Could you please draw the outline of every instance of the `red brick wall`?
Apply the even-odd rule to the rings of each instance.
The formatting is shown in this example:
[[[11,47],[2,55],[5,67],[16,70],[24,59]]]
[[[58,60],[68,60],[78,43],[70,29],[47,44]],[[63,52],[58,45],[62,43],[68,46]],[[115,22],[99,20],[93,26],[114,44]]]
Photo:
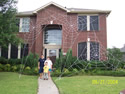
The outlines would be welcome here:
[[[41,10],[37,13],[36,17],[31,17],[31,21],[30,32],[28,33],[19,33],[19,36],[23,38],[26,41],[28,35],[31,39],[28,40],[28,42],[30,45],[30,51],[37,53],[40,55],[42,53],[43,49],[43,33],[42,26],[45,25],[49,25],[51,20],[52,22],[53,20],[53,24],[63,25],[62,26],[62,44],[62,48],[64,52],[68,52],[67,51],[70,47],[73,51],[73,56],[77,56],[77,46],[79,42],[85,42],[87,41],[87,37],[89,37],[91,41],[94,41],[99,42],[100,46],[100,58],[101,60],[105,60],[106,58],[104,52],[106,50],[107,46],[107,41],[106,24],[106,15],[104,14],[100,14],[99,17],[99,24],[100,30],[98,31],[92,32],[94,31],[89,31],[79,32],[77,29],[77,14],[72,14],[68,13],[65,11],[52,5],[51,5],[47,7],[46,8]],[[33,26],[35,27],[33,30]],[[35,42],[32,41],[36,40],[35,41]],[[25,36],[27,37],[24,37]],[[33,43],[35,44],[32,44]]]

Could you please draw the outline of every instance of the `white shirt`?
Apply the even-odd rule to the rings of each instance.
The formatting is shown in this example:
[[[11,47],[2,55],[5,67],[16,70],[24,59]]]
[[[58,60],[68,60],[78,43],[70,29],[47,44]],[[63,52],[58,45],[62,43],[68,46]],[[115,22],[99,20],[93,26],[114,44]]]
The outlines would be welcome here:
[[[50,70],[52,67],[52,62],[53,61],[49,60],[44,61],[48,63],[48,66]]]

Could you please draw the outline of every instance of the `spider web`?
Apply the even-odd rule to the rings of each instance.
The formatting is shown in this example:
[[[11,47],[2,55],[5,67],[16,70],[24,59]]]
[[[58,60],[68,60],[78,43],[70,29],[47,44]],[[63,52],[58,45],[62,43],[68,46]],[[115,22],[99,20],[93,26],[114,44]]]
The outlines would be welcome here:
[[[78,38],[80,34],[80,32],[76,32],[75,26],[77,25],[74,23],[73,22],[74,18],[70,17],[68,21],[68,16],[66,15],[62,15],[61,13],[57,13],[55,14],[60,18],[57,18],[53,15],[56,15],[51,11],[46,11],[46,14],[51,16],[49,16],[42,18],[41,19],[41,23],[48,22],[49,22],[51,18],[53,22],[54,21],[60,22],[63,20],[61,19],[62,17],[64,21],[65,19],[65,24],[66,24],[68,28],[68,29],[69,32],[63,32],[63,35],[65,36],[62,37],[63,41],[62,45],[64,46],[62,48],[66,49],[70,48],[72,49],[74,45],[74,44]],[[95,41],[92,43],[96,45],[92,45],[90,42],[90,47],[91,51],[90,52],[90,56],[91,60],[101,59],[100,55],[101,56],[107,56],[106,55],[107,53],[105,48],[99,39],[95,31],[90,32],[89,30],[87,33],[87,38],[90,38],[91,41],[91,38]],[[86,57],[87,55],[87,51],[85,55],[84,53],[87,48],[87,44],[82,50],[76,61],[74,61],[74,63],[67,69],[73,69],[73,66],[76,65],[79,69],[78,73],[79,72],[83,69],[86,70],[88,70],[87,66],[88,67],[90,63],[90,62],[85,61],[83,57]],[[26,43],[29,43],[29,41],[32,41],[30,46],[29,51],[31,50],[36,40],[40,35],[41,31],[42,31],[50,24],[46,24],[44,28],[41,29],[43,30],[35,32],[37,31],[33,30],[37,28],[36,27],[32,27],[31,31],[25,34],[24,35],[24,39]],[[109,66],[105,65],[107,64],[111,64],[110,63],[107,59],[107,63],[106,64],[103,61],[100,61],[105,67],[110,68],[113,70],[114,69],[118,68],[120,61],[111,54],[114,57],[112,58],[118,61],[118,62],[115,68],[113,68],[113,65],[108,67]],[[79,27],[83,29],[83,30],[87,28],[87,24],[82,24],[87,21],[87,19],[83,19],[81,18],[83,17],[79,18],[80,22],[80,26]],[[92,29],[95,30],[93,22],[97,20],[98,19],[92,19],[91,24]],[[25,62],[21,61],[21,64],[24,64],[24,67],[27,62],[27,60],[28,56],[27,55]],[[22,73],[24,69],[22,67],[20,70],[20,76],[18,77],[21,77],[21,73]],[[66,71],[63,71],[58,78],[61,78],[62,76]],[[86,65],[80,62],[79,59],[79,58],[85,62],[86,64]],[[23,52],[23,57],[24,55],[26,46],[25,44]],[[82,64],[80,65],[84,67],[84,68],[79,67],[77,64]],[[33,34],[36,33],[36,35],[34,38],[32,34]],[[98,67],[98,63],[95,64],[96,68]],[[64,31],[66,31],[67,29],[67,28],[63,28]],[[88,40],[83,37],[82,39],[85,40]],[[30,23],[33,24],[32,19]],[[64,69],[66,65],[67,64],[64,64]],[[102,17],[104,16],[100,16],[100,20],[101,18]],[[66,41],[69,40],[70,42],[70,43]],[[105,58],[106,60],[107,58],[105,57]],[[61,23],[56,23],[59,24]],[[64,22],[62,25],[63,26]],[[68,60],[68,55],[67,58]],[[86,41],[82,41],[84,42]],[[97,58],[98,56],[99,58]],[[60,28],[61,30],[61,27]]]

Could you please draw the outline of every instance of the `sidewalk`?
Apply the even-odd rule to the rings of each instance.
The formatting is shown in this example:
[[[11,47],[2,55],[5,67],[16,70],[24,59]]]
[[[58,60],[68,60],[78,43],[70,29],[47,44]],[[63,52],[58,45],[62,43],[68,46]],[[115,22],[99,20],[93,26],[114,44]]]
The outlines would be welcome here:
[[[59,94],[58,90],[56,86],[52,80],[53,79],[45,80],[38,78],[38,86],[39,84],[38,89],[38,93],[36,94]]]

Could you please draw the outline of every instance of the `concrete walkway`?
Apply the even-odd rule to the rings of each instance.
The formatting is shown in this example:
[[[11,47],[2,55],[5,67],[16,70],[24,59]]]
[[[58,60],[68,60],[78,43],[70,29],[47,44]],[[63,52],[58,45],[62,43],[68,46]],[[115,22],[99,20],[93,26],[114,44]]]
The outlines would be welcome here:
[[[56,86],[52,80],[53,79],[45,80],[38,78],[38,86],[39,84],[38,89],[38,93],[36,94],[59,94],[58,90]]]

